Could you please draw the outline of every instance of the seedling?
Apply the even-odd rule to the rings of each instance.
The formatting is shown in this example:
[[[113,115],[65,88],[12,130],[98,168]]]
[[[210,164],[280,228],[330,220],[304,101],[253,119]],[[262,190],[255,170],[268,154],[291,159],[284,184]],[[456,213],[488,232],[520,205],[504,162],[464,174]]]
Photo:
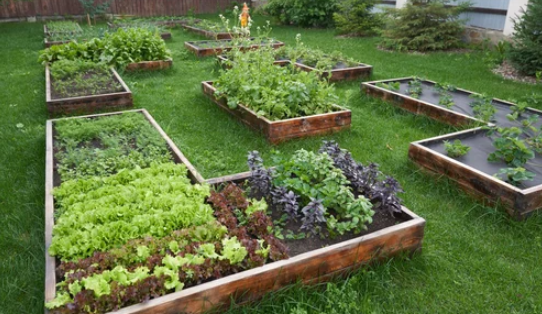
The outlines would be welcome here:
[[[444,145],[447,155],[453,158],[457,158],[461,157],[465,155],[470,151],[471,147],[462,144],[461,140],[457,139],[452,143],[448,141],[444,141]]]
[[[523,181],[532,181],[536,175],[533,173],[528,171],[524,168],[520,167],[515,168],[503,168],[496,174],[494,176],[503,180],[515,186],[519,186]]]
[[[398,91],[400,88],[400,82],[393,82],[387,83],[380,82],[376,83],[376,86],[382,88],[393,91]]]
[[[494,116],[498,110],[492,105],[492,98],[484,94],[473,94],[469,97],[475,100],[469,103],[473,110],[475,117],[480,120],[487,122],[493,121]]]

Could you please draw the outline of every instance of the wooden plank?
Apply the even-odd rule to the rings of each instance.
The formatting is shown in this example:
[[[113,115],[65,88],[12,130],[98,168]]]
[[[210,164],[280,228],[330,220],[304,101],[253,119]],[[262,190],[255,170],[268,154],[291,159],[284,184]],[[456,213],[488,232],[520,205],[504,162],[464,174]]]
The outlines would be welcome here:
[[[211,56],[218,55],[224,52],[229,51],[233,49],[233,47],[224,45],[223,47],[211,48],[204,48],[197,45],[202,42],[194,41],[189,42],[184,42],[186,48],[196,54],[196,56],[201,57]],[[254,44],[249,46],[240,48],[241,51],[251,50],[260,48],[262,46],[259,44]],[[275,40],[272,45],[273,50],[285,45],[284,43]],[[223,40],[216,40],[218,41],[226,43],[232,40],[225,39]],[[201,41],[204,42],[210,42],[208,41]]]
[[[173,64],[172,58],[167,60],[147,61],[143,61],[135,63],[131,63],[126,66],[125,71],[129,72],[136,71],[150,71],[161,70],[170,68]]]
[[[226,99],[222,98],[218,99],[215,96],[216,89],[212,86],[212,82],[202,82],[202,90],[208,97],[222,109],[240,120],[245,124],[256,131],[263,133],[266,138],[273,144],[277,144],[292,139],[325,134],[339,131],[350,128],[351,120],[351,111],[335,105],[337,111],[329,113],[296,118],[287,119],[278,121],[271,121],[262,116],[258,116],[255,112],[240,103],[234,111],[228,107]]]
[[[123,108],[128,108],[133,107],[132,93],[128,87],[115,70],[111,68],[112,77],[121,84],[123,91],[119,92],[105,94],[84,96],[53,99],[51,94],[52,90],[52,85],[50,71],[47,64],[45,70],[46,80],[46,103],[47,109],[50,115],[77,113],[93,113],[99,110],[117,110]]]

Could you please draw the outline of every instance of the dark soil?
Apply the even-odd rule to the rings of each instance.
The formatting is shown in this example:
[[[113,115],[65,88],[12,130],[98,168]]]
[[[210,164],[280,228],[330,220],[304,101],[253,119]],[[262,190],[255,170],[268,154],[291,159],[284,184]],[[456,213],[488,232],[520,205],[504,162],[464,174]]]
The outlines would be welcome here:
[[[105,87],[99,89],[97,93],[85,89],[77,88],[77,82],[72,82],[66,93],[60,92],[55,89],[54,79],[51,76],[51,99],[58,99],[76,97],[88,96],[97,95],[101,95],[119,92],[123,92],[123,88],[111,72],[110,81]],[[87,73],[84,77],[85,80],[93,78],[96,74],[92,73]]]
[[[512,66],[509,62],[505,61],[500,65],[498,66],[494,69],[491,71],[494,73],[501,76],[506,79],[524,83],[536,84],[537,82],[536,78],[531,76],[527,76],[522,74]]]
[[[323,225],[320,233],[312,236],[297,240],[285,239],[282,241],[287,245],[289,257],[292,257],[303,253],[321,248],[342,242],[368,234],[409,220],[405,215],[398,215],[398,217],[393,217],[389,214],[385,212],[376,212],[373,218],[373,222],[367,226],[367,230],[357,233],[350,232],[331,238],[325,228],[325,224]],[[285,230],[291,230],[295,233],[297,233],[301,224],[300,222],[290,222],[285,225]],[[274,220],[279,219],[281,214],[277,214],[274,210],[272,217]]]

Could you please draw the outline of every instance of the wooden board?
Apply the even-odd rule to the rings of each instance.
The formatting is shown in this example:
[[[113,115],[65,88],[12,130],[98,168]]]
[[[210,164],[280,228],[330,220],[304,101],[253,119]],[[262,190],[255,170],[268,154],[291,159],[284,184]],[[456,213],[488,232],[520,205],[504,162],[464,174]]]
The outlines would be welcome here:
[[[256,268],[205,283],[143,303],[130,306],[119,310],[115,314],[146,314],[201,313],[212,310],[217,311],[228,306],[233,298],[240,304],[254,301],[268,293],[300,281],[306,284],[322,283],[373,262],[382,261],[398,255],[410,255],[421,252],[425,226],[425,220],[403,206],[403,215],[409,219],[402,223],[356,238],[323,248],[307,252],[286,260],[275,262]],[[250,177],[250,172],[207,180],[208,184],[218,184],[231,181],[239,181]]]
[[[184,25],[180,25],[185,29],[211,39],[220,40],[227,39],[231,39],[232,37],[230,33],[226,32],[216,32],[199,28],[197,26],[182,24]]]
[[[339,69],[335,69],[330,71],[326,71],[321,74],[322,77],[326,78],[331,82],[356,80],[362,78],[366,78],[372,75],[373,68],[372,66],[360,63],[358,66],[350,67]],[[301,62],[295,62],[296,66],[301,69],[308,72],[318,71],[316,68],[306,65]]]
[[[224,69],[231,68],[227,63],[230,60],[224,55],[218,55],[217,58],[219,63]],[[285,66],[291,64],[291,61],[289,60],[277,60],[272,64],[280,66]]]
[[[113,78],[121,84],[123,91],[119,92],[104,94],[53,99],[52,96],[52,85],[49,65],[46,65],[45,71],[46,81],[46,104],[49,115],[80,113],[89,114],[101,110],[117,110],[123,108],[129,108],[133,107],[132,93],[128,87],[115,70],[111,68]]]
[[[147,61],[143,61],[135,63],[131,63],[126,66],[125,71],[129,72],[138,71],[150,71],[167,69],[171,67],[173,63],[172,58],[167,60]]]
[[[174,143],[153,118],[145,109],[138,109],[126,111],[110,113],[58,119],[47,120],[46,125],[46,166],[45,171],[46,175],[45,190],[45,251],[48,252],[52,239],[52,232],[54,225],[54,198],[52,193],[54,186],[54,140],[53,135],[54,127],[54,123],[60,120],[71,119],[81,119],[108,116],[117,115],[129,112],[139,112],[144,115],[147,120],[160,134],[166,142],[175,162],[184,164],[188,170],[188,176],[193,183],[202,183],[205,181],[202,177]],[[45,263],[46,267],[45,274],[45,302],[51,301],[55,297],[56,287],[56,274],[55,276],[56,263],[55,258],[46,253],[45,256]],[[49,313],[46,309],[45,313]]]
[[[204,48],[200,46],[202,42],[209,42],[210,41],[205,41],[197,42],[199,41],[185,42],[185,48],[186,48],[196,54],[196,56],[201,57],[211,56],[218,55],[224,52],[229,51],[234,48],[230,46],[225,46],[217,48]],[[240,48],[242,52],[243,51],[254,49],[258,49],[262,46],[259,44],[254,44],[249,46]],[[276,49],[284,45],[284,43],[275,40],[272,45],[273,49]],[[221,40],[216,40],[225,43],[232,41],[228,39]]]
[[[422,168],[439,175],[444,175],[458,183],[461,188],[469,194],[489,203],[495,205],[499,204],[504,206],[509,214],[517,219],[522,219],[526,217],[531,213],[542,206],[542,185],[526,189],[521,189],[467,165],[456,159],[451,158],[427,147],[428,144],[445,140],[452,141],[459,138],[463,139],[467,137],[472,136],[484,131],[480,128],[476,128],[411,143],[409,149],[408,155],[411,160]]]
[[[351,111],[335,105],[337,111],[329,113],[275,121],[271,121],[263,117],[259,116],[252,110],[241,104],[234,110],[228,108],[227,101],[223,98],[219,99],[215,97],[216,90],[213,86],[211,81],[202,83],[202,88],[204,93],[215,103],[222,109],[240,120],[245,124],[258,132],[262,132],[267,139],[273,144],[277,144],[284,141],[297,138],[326,134],[350,128],[351,122]]]

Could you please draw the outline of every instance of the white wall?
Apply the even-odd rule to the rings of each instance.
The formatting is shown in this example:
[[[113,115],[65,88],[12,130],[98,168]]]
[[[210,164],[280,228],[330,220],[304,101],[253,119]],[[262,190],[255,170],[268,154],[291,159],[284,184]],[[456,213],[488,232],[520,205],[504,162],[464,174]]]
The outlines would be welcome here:
[[[408,0],[396,0],[396,8],[401,8],[401,7],[405,6]]]
[[[507,15],[504,29],[503,33],[506,35],[513,35],[514,31],[514,24],[513,19],[517,18],[517,16],[519,16],[523,15],[523,11],[526,7],[527,3],[528,5],[529,0],[512,0],[510,2]]]

